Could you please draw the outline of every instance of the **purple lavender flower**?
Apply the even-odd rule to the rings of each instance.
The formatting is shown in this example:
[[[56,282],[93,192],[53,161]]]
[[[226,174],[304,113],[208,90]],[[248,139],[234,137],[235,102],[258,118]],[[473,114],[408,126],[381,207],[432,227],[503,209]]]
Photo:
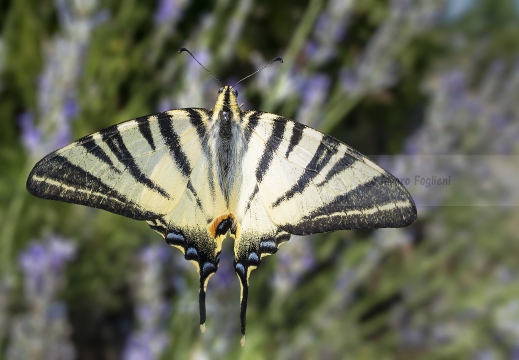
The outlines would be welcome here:
[[[343,22],[331,22],[331,13],[321,13],[318,18],[316,24],[316,31],[325,34],[335,42],[339,41],[344,37],[346,32],[346,28]],[[341,14],[332,14],[336,16]]]
[[[233,263],[234,256],[233,252],[229,251],[222,251],[220,257],[220,261],[218,271],[211,279],[212,282],[217,288],[226,289],[232,288],[234,285],[236,280],[236,276],[234,268],[232,265]],[[229,248],[224,250],[230,250]]]
[[[349,21],[353,2],[349,1],[336,0],[332,0],[327,3],[325,10],[318,15],[316,21],[312,37],[315,47],[310,60],[313,64],[321,64],[336,56],[337,52],[337,45],[345,36]]]
[[[325,93],[323,94],[327,95],[330,83],[331,83],[330,79],[327,75],[321,74],[317,74],[307,79],[303,85],[303,99],[306,101],[311,101],[317,97],[320,97],[320,94]]]
[[[88,45],[91,33],[95,25],[105,18],[105,13],[94,14],[95,0],[80,2],[71,2],[63,0],[55,0],[62,31],[49,42],[45,44],[44,53],[45,60],[43,70],[38,79],[37,108],[38,119],[31,118],[25,113],[20,118],[20,125],[22,132],[22,142],[30,156],[38,157],[63,146],[71,141],[71,122],[78,113],[78,109],[76,97],[76,89],[80,76],[85,57],[85,50]]]
[[[150,360],[159,359],[161,355],[169,343],[169,339],[165,333],[152,330],[143,330],[132,335],[127,343],[122,356],[122,360]]]
[[[41,142],[42,138],[42,134],[40,130],[35,127],[34,121],[34,117],[33,113],[29,112],[25,112],[18,117],[18,123],[21,128],[22,132],[22,143],[25,148],[31,153],[36,152],[38,146]]]
[[[170,256],[170,248],[163,246],[146,246],[139,254],[139,259],[145,267],[150,267],[157,263],[161,263],[167,260]]]
[[[137,328],[129,338],[125,345],[123,353],[123,359],[158,359],[170,341],[164,328],[163,319],[167,317],[169,310],[168,304],[163,299],[163,285],[162,274],[165,261],[169,258],[169,248],[163,245],[146,246],[138,255],[139,262],[142,267],[139,272],[135,281],[134,294],[136,306],[135,310],[137,322]]]
[[[452,70],[442,74],[440,80],[440,84],[445,90],[448,93],[456,98],[458,98],[463,95],[466,88],[466,78],[465,74],[461,71],[457,70]]]
[[[318,121],[323,118],[317,115],[321,110],[323,105],[327,98],[331,81],[331,79],[327,76],[322,74],[318,74],[307,79],[300,88],[302,105],[299,109],[296,118],[302,123],[312,126],[318,126]]]
[[[77,114],[78,112],[78,107],[76,99],[72,96],[68,96],[64,101],[63,103],[63,107],[62,112],[65,117],[65,118],[70,119],[74,118]]]
[[[325,32],[327,29],[329,21],[329,14],[325,13],[321,13],[318,17],[316,23],[316,31],[321,32]]]
[[[45,358],[73,359],[75,352],[69,339],[68,323],[66,313],[66,305],[56,300],[56,295],[63,286],[65,280],[63,269],[66,263],[72,259],[75,253],[75,245],[69,241],[53,236],[44,241],[33,241],[20,255],[18,260],[24,276],[24,296],[28,309],[25,314],[21,314],[13,319],[11,327],[11,340],[7,348],[7,358],[19,359],[32,358]]]
[[[317,53],[319,49],[318,45],[313,41],[307,41],[304,46],[304,52],[307,58],[313,58]]]
[[[44,243],[40,242],[32,242],[25,251],[23,251],[19,257],[19,263],[25,277],[25,288],[26,294],[29,298],[46,296],[51,297],[58,290],[54,288],[55,285],[52,279],[61,277],[61,272],[65,264],[72,259],[75,253],[76,249],[75,245],[71,242],[58,237],[53,236]]]
[[[148,343],[142,340],[143,339],[137,334],[131,336],[130,340],[127,343],[123,351],[122,358],[124,360],[146,360],[155,358],[153,355]]]
[[[160,25],[165,23],[172,22],[177,20],[181,17],[183,8],[183,1],[175,0],[160,0],[158,7],[156,10],[154,17],[155,22]]]
[[[135,312],[136,312],[136,316],[139,323],[144,324],[148,323],[154,316],[154,311],[155,309],[151,306],[147,304],[143,304],[139,306],[138,306]]]
[[[513,360],[519,360],[519,345],[515,345],[510,352],[510,359]],[[519,9],[519,6],[518,7]]]
[[[157,109],[158,112],[162,112],[167,111],[174,108],[173,101],[172,103],[171,99],[161,99],[159,102]]]
[[[359,58],[355,62],[356,92],[361,95],[368,92],[375,92],[393,85],[398,77],[398,71],[395,60],[403,47],[416,35],[433,25],[443,3],[441,0],[422,1],[400,0],[395,0],[391,2],[389,15],[376,31],[368,46]]]
[[[358,88],[358,80],[355,73],[352,71],[347,69],[343,69],[340,73],[340,80],[342,87],[346,93],[351,93],[355,92]]]
[[[74,244],[59,237],[54,236],[49,239],[48,249],[51,268],[55,271],[61,271],[66,262],[70,261],[74,258],[76,251],[76,247]]]
[[[19,256],[19,263],[25,277],[25,291],[30,297],[43,295],[42,287],[43,285],[43,278],[47,272],[49,262],[47,250],[41,243],[33,243]]]
[[[311,102],[315,102],[327,97],[329,89],[331,82],[330,78],[326,75],[321,74],[317,74],[309,78],[303,86],[302,92],[303,96],[303,103]]]
[[[288,293],[290,289],[297,285],[301,278],[303,276],[315,267],[316,263],[310,237],[301,237],[297,239],[297,246],[293,247],[292,251],[283,251],[283,248],[277,253],[278,259],[278,268],[273,278],[272,279],[274,288],[282,294]]]

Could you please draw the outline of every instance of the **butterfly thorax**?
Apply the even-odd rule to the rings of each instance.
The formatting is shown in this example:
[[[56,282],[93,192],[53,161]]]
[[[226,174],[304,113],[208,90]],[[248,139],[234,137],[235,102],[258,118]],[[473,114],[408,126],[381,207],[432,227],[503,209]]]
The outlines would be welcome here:
[[[210,139],[211,149],[213,156],[213,162],[216,166],[215,173],[218,183],[223,194],[228,207],[238,175],[242,157],[243,131],[240,124],[242,116],[242,112],[237,102],[237,98],[234,88],[227,86],[221,89],[221,90],[212,112],[211,122]]]

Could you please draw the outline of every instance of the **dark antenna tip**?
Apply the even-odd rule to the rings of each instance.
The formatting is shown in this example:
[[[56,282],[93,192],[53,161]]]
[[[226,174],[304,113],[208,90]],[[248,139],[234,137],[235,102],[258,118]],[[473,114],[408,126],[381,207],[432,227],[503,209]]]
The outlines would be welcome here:
[[[256,74],[268,66],[275,62],[278,62],[283,63],[283,59],[280,57],[278,57],[276,58],[265,65],[264,66],[253,73],[243,78],[234,84],[233,87],[244,80]]]
[[[214,77],[223,88],[223,85],[221,81],[210,71],[201,64],[190,51],[186,48],[182,47],[178,52],[179,54],[183,52],[187,52],[200,66]]]

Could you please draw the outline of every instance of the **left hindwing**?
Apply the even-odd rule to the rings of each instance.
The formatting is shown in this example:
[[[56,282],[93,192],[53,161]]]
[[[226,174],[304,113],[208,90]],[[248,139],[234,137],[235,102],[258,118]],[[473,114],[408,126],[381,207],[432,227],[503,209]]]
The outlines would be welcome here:
[[[396,178],[375,164],[363,155],[332,137],[289,119],[272,114],[249,111],[244,114],[244,132],[251,134],[246,139],[247,150],[243,162],[244,171],[254,182],[255,186],[249,186],[241,196],[242,216],[246,218],[257,217],[253,212],[258,212],[265,228],[271,226],[295,235],[303,235],[345,229],[365,229],[389,227],[401,227],[411,224],[416,218],[416,209],[410,194]],[[257,208],[258,204],[262,204],[262,209]]]

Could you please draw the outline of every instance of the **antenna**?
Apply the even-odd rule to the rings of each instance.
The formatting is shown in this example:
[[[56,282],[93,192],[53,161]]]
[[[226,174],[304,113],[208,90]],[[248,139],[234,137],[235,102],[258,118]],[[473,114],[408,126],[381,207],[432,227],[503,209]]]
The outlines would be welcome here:
[[[181,48],[178,52],[179,54],[183,52],[187,52],[198,64],[215,78],[219,83],[223,88],[223,85],[221,81],[210,71],[201,64],[189,50],[185,48]]]
[[[264,66],[258,70],[251,74],[243,78],[234,84],[233,87],[237,85],[237,84],[250,77],[256,74],[260,71],[262,70],[273,63],[278,61],[281,63],[283,63],[283,59],[280,57],[278,57],[268,63]]]

